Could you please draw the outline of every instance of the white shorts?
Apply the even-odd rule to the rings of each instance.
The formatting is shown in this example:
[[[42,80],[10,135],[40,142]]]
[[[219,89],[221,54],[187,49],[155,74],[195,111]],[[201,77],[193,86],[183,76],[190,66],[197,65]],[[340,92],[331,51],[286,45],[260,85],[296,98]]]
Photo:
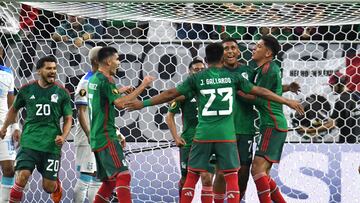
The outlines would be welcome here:
[[[91,149],[90,145],[78,145],[80,146],[75,146],[75,151],[76,155],[75,158],[76,167],[77,171],[85,173],[92,173],[96,172],[96,163],[95,156]]]
[[[0,161],[11,160],[15,160],[16,156],[16,153],[14,144],[12,140],[11,135],[9,131],[10,130],[8,130],[6,135],[3,140],[0,140]]]

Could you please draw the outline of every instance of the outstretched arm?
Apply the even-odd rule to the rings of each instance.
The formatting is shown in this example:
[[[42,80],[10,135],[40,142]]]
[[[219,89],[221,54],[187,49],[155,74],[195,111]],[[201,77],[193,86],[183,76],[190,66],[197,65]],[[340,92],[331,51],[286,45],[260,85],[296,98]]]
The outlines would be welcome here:
[[[123,109],[126,102],[131,101],[135,99],[144,91],[146,87],[150,85],[151,83],[155,78],[150,76],[145,76],[143,81],[140,86],[136,88],[133,92],[125,96],[119,98],[114,101],[114,105],[119,109]]]
[[[300,115],[304,115],[304,110],[302,106],[298,101],[285,98],[280,96],[265,88],[260,87],[255,85],[249,93],[266,99],[279,103],[284,104],[297,111]]]
[[[325,123],[318,127],[313,128],[309,128],[301,127],[297,130],[299,133],[304,133],[312,135],[321,133],[322,132],[327,131],[335,127],[335,121],[333,119],[329,119],[329,120],[325,122]]]
[[[167,90],[153,97],[142,102],[143,101],[136,100],[125,103],[125,108],[130,111],[137,110],[144,108],[144,107],[156,105],[168,102],[181,95],[180,94],[175,87],[171,89]]]

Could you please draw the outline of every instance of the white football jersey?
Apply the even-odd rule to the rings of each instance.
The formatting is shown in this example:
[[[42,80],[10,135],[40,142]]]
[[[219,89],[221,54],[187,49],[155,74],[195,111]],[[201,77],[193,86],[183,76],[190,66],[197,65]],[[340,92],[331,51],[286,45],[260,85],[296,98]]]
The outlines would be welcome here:
[[[7,96],[9,94],[14,94],[14,78],[12,70],[10,68],[3,66],[0,65],[0,123],[3,123],[5,120],[6,115],[8,111]]]
[[[88,106],[88,84],[89,80],[93,74],[94,73],[90,71],[84,75],[81,79],[76,89],[75,94],[75,105],[81,105]],[[79,120],[77,118],[76,130],[76,134],[74,139],[75,145],[76,146],[85,145],[89,145],[88,142],[87,138],[84,132],[81,127]]]

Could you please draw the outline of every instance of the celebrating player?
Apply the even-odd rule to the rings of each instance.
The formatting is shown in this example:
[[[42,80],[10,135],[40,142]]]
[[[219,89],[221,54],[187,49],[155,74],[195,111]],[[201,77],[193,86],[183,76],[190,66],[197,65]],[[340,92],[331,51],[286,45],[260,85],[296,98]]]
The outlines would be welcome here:
[[[75,92],[75,104],[77,108],[78,112],[78,121],[76,135],[74,139],[75,145],[75,151],[76,157],[75,161],[77,170],[80,172],[80,176],[76,183],[74,190],[74,203],[83,203],[87,195],[89,202],[93,202],[96,194],[101,184],[102,183],[95,178],[96,164],[95,157],[91,149],[89,141],[90,131],[89,123],[88,118],[88,88],[87,88],[89,79],[98,69],[98,62],[97,57],[99,50],[103,47],[97,46],[92,48],[88,53],[92,68],[93,69],[83,76],[80,81]]]
[[[287,122],[283,112],[282,104],[274,102],[266,99],[262,104],[256,104],[256,108],[258,109],[260,118],[260,136],[252,165],[251,172],[257,188],[259,199],[261,203],[271,203],[271,201],[279,203],[285,202],[274,180],[269,175],[269,173],[273,163],[279,163],[284,143],[286,139],[287,131]],[[282,95],[283,91],[281,79],[281,74],[279,66],[273,60],[280,50],[280,46],[277,40],[271,36],[263,36],[253,51],[252,59],[257,63],[258,67],[256,70],[255,80],[254,81],[256,85],[267,89],[280,96]]]
[[[296,101],[287,99],[279,96],[264,88],[254,86],[240,75],[231,73],[227,70],[222,68],[223,54],[224,50],[222,45],[217,43],[212,43],[207,46],[205,50],[206,54],[206,59],[210,68],[188,77],[182,84],[175,88],[165,91],[158,95],[142,102],[138,100],[127,102],[125,105],[128,110],[133,110],[140,109],[147,106],[155,105],[170,101],[176,97],[181,95],[185,95],[191,92],[196,95],[199,112],[198,116],[199,123],[197,127],[195,136],[190,154],[188,172],[182,192],[181,199],[181,203],[190,203],[193,198],[195,185],[199,178],[198,171],[208,171],[210,155],[215,154],[219,169],[224,173],[226,183],[227,197],[229,203],[237,203],[240,201],[239,196],[238,177],[237,172],[239,168],[239,160],[237,150],[234,124],[233,117],[233,104],[236,92],[239,89],[245,92],[266,98],[270,100],[288,105],[303,114],[302,106]],[[212,191],[208,191],[210,197]]]
[[[172,136],[177,146],[180,147],[180,160],[181,174],[181,178],[179,182],[179,197],[181,197],[181,191],[186,179],[188,162],[192,141],[195,135],[195,130],[198,123],[198,114],[196,104],[196,99],[191,96],[189,97],[181,96],[172,102],[168,110],[166,118],[166,122],[170,130]],[[190,76],[191,75],[201,71],[205,68],[205,64],[199,59],[194,59],[189,65]],[[209,188],[211,189],[212,183],[212,174],[204,171],[202,175],[201,173],[202,181],[206,187],[203,187],[203,190]],[[178,136],[174,116],[180,112],[182,113],[183,129],[181,136],[182,137]],[[207,198],[205,196],[201,198]]]
[[[8,128],[8,132],[3,140],[0,140],[0,165],[2,170],[2,174],[0,190],[0,203],[5,203],[9,202],[10,189],[14,183],[14,162],[16,155],[13,138],[18,141],[20,134],[19,127],[18,123],[14,123]],[[14,99],[14,77],[11,69],[7,67],[0,65],[0,80],[2,81],[0,84],[0,126],[2,125],[5,119],[8,108],[10,108],[13,103]]]
[[[131,178],[123,152],[123,150],[119,143],[115,123],[115,106],[119,109],[124,108],[125,101],[132,100],[136,98],[154,79],[149,76],[144,77],[143,83],[130,94],[123,97],[122,98],[114,83],[112,76],[114,76],[120,63],[118,54],[116,49],[112,47],[102,47],[98,53],[99,69],[89,80],[88,88],[90,127],[90,145],[95,154],[97,169],[97,177],[102,180],[102,184],[95,198],[95,203],[108,202],[113,190],[116,189],[118,200],[122,203],[127,203],[131,202],[130,183]]]
[[[6,119],[0,131],[0,138],[4,137],[8,126],[14,122],[20,108],[25,107],[27,115],[23,129],[20,142],[20,149],[16,157],[16,164],[15,169],[17,172],[16,180],[10,192],[10,202],[20,202],[22,198],[24,188],[35,167],[39,171],[43,178],[43,187],[46,192],[51,194],[52,199],[56,203],[60,202],[62,195],[62,189],[58,177],[58,173],[60,166],[60,158],[61,148],[65,141],[70,131],[72,122],[72,113],[70,96],[67,90],[55,83],[57,68],[56,58],[51,57],[43,57],[38,61],[36,66],[40,79],[21,87],[13,104],[7,114]],[[64,122],[62,132],[60,128],[60,118],[63,117]]]

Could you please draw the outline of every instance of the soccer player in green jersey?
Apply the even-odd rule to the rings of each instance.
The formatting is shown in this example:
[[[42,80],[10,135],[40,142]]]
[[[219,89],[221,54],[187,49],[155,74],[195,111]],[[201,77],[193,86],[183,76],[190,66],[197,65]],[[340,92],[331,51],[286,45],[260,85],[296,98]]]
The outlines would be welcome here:
[[[238,180],[240,192],[240,200],[245,194],[250,173],[250,167],[253,157],[253,143],[256,131],[254,123],[258,115],[254,108],[253,101],[249,101],[242,99],[238,94],[235,101],[234,115],[235,127],[239,156],[241,165],[238,176],[239,180]],[[241,54],[236,40],[232,38],[225,38],[222,42],[224,49],[224,66],[231,72],[235,72],[240,74],[251,83],[254,83],[255,73],[255,68],[239,63],[239,58]],[[225,188],[222,186],[224,181],[222,174],[217,174],[214,184],[214,192],[215,194],[214,199],[215,203],[220,203],[224,202],[224,198]],[[291,91],[297,93],[299,90],[299,85],[294,82],[289,85],[283,85],[283,91]]]
[[[130,183],[131,178],[124,155],[122,147],[119,142],[116,132],[115,119],[115,110],[114,106],[120,109],[124,108],[125,101],[133,100],[155,79],[149,76],[144,77],[142,84],[131,93],[122,97],[115,85],[113,77],[115,75],[119,65],[120,65],[119,56],[116,49],[112,47],[104,47],[99,50],[98,55],[99,68],[97,72],[90,78],[88,86],[89,102],[88,102],[90,122],[90,144],[95,156],[97,168],[97,177],[103,182],[95,198],[94,203],[108,202],[113,190],[116,189],[118,199],[120,203],[127,203],[131,202]]]
[[[264,100],[263,102],[255,104],[257,109],[258,109],[260,118],[260,138],[258,141],[254,159],[252,165],[251,172],[255,182],[258,192],[259,199],[261,203],[270,203],[273,201],[279,203],[284,203],[285,201],[280,192],[274,180],[269,175],[269,173],[273,163],[279,163],[284,143],[286,139],[287,131],[287,121],[283,112],[283,105],[269,100]],[[254,81],[256,85],[267,89],[280,96],[282,95],[283,91],[281,79],[281,73],[280,68],[273,59],[280,50],[280,46],[276,38],[269,36],[263,36],[256,46],[253,51],[252,59],[257,63],[258,67],[255,71],[256,73]]]
[[[198,123],[190,154],[188,172],[181,196],[181,203],[189,203],[193,200],[195,186],[199,178],[199,172],[209,170],[209,160],[212,154],[215,154],[219,170],[223,172],[225,177],[228,203],[237,203],[240,201],[239,196],[238,177],[237,172],[240,165],[237,151],[235,131],[233,116],[233,104],[237,90],[255,95],[280,103],[285,104],[303,114],[303,108],[299,102],[281,97],[264,88],[254,86],[239,74],[234,74],[223,68],[223,54],[224,50],[222,45],[218,43],[212,43],[205,48],[206,58],[209,68],[197,74],[190,76],[181,84],[175,88],[165,91],[158,95],[150,99],[143,101],[136,100],[127,102],[124,106],[129,110],[133,110],[140,109],[144,107],[168,102],[181,95],[185,95],[191,92],[196,96],[198,107]],[[212,202],[212,193],[208,193],[209,198],[202,202]]]
[[[11,190],[10,195],[10,202],[20,202],[22,198],[24,188],[35,167],[39,171],[43,178],[43,187],[46,192],[51,194],[53,201],[57,203],[61,201],[62,191],[58,175],[61,158],[61,148],[70,131],[72,122],[72,112],[70,96],[67,90],[55,82],[57,67],[56,59],[52,57],[43,57],[38,61],[36,66],[40,79],[23,86],[20,89],[13,104],[9,110],[5,121],[0,131],[0,137],[4,137],[7,127],[14,122],[19,110],[25,106],[27,114],[20,141],[20,148],[16,158],[15,170],[17,171],[16,181]],[[60,127],[60,120],[63,117],[64,122],[62,131]]]
[[[171,103],[166,117],[166,122],[170,130],[172,136],[176,144],[179,148],[180,154],[180,158],[181,178],[179,182],[179,199],[181,196],[181,191],[186,179],[188,162],[192,141],[195,135],[195,130],[198,123],[198,115],[196,103],[196,99],[191,95],[190,97],[181,96]],[[202,60],[198,59],[194,59],[189,65],[189,75],[197,73],[205,69],[205,65]],[[180,112],[182,113],[183,129],[181,136],[178,136],[174,116],[175,118],[175,114],[179,114]],[[206,187],[202,189],[211,188],[212,184],[212,177],[211,173],[205,172],[200,176],[203,176]]]

